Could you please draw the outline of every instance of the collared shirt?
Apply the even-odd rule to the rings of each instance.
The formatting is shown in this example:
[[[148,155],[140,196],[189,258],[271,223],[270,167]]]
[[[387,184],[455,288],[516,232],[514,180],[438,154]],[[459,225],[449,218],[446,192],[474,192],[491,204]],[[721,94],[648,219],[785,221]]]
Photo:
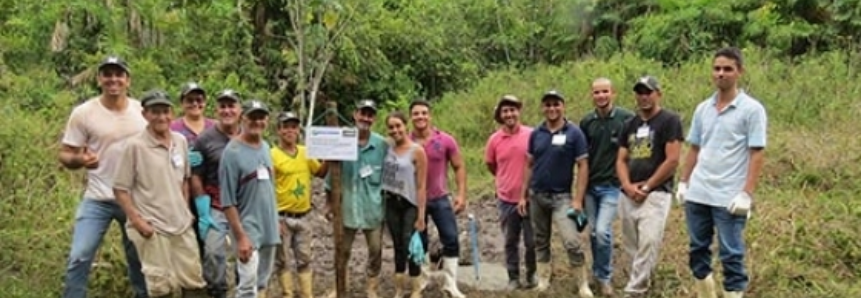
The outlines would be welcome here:
[[[122,154],[115,174],[113,187],[130,193],[133,204],[143,218],[152,224],[155,229],[166,234],[179,235],[186,231],[192,224],[192,215],[187,206],[187,202],[182,190],[182,186],[186,178],[190,177],[190,168],[188,162],[188,151],[187,142],[182,135],[174,132],[170,132],[171,144],[167,147],[156,139],[151,132],[145,130],[139,134],[128,139],[125,150]],[[132,224],[129,220],[127,227]]]
[[[452,159],[459,154],[459,146],[454,138],[449,134],[436,129],[433,129],[429,139],[424,142],[423,147],[427,156],[427,196],[428,200],[443,198],[449,194],[448,185],[448,167]],[[413,131],[410,136],[413,141],[416,141],[417,137]]]
[[[385,138],[376,133],[372,132],[366,144],[360,147],[357,161],[341,161],[341,190],[342,218],[344,227],[355,229],[377,229],[384,221],[384,208],[382,194],[382,177],[383,165],[388,148]],[[330,176],[326,175],[326,188],[330,189]]]
[[[565,120],[565,124],[557,131],[550,131],[544,122],[531,132],[528,147],[528,152],[533,159],[532,174],[530,187],[533,192],[544,193],[570,193],[574,176],[574,166],[578,160],[588,157],[588,145],[582,131],[576,125]]]
[[[529,139],[533,129],[527,126],[521,125],[515,132],[509,133],[502,129],[497,130],[488,140],[485,150],[485,162],[496,166],[495,178],[496,192],[498,198],[503,201],[511,203],[517,203],[522,193],[524,168],[527,163],[527,150]]]
[[[707,205],[721,207],[727,206],[733,197],[743,191],[748,172],[750,148],[764,148],[766,144],[767,117],[765,109],[759,101],[740,91],[734,100],[721,111],[717,111],[717,93],[698,105],[693,116],[691,127],[687,139],[689,143],[700,148],[696,164],[689,180],[686,200]]]
[[[274,166],[277,203],[278,212],[303,213],[311,210],[312,180],[314,175],[320,169],[321,165],[318,160],[307,157],[305,146],[297,145],[295,154],[291,155],[286,152],[277,146],[273,146],[270,150]]]
[[[625,122],[628,121],[635,116],[633,112],[623,108],[614,106],[607,116],[601,116],[598,112],[594,110],[581,120],[580,125],[589,145],[589,186],[619,186],[620,184],[615,169],[615,164],[619,146],[618,134],[623,130]]]

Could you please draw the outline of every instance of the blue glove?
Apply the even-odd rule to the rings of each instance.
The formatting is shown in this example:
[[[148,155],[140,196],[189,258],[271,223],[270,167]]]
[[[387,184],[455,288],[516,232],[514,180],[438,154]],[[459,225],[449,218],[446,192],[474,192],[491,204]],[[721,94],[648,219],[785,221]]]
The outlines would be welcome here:
[[[191,167],[195,167],[200,165],[202,163],[203,159],[202,155],[199,151],[195,151],[193,148],[189,150],[188,155],[189,163]]]
[[[208,195],[200,195],[195,198],[195,207],[197,211],[198,217],[198,225],[197,223],[198,235],[201,240],[205,241],[208,232],[210,228],[217,230],[221,230],[215,224],[212,218],[210,213],[211,209],[211,197]]]
[[[425,254],[423,245],[420,233],[417,231],[412,234],[411,239],[408,246],[409,252],[409,258],[413,263],[418,264],[423,264],[425,261]]]
[[[587,215],[583,211],[573,209],[572,207],[567,210],[567,217],[575,222],[578,232],[582,232],[584,230],[588,223]]]

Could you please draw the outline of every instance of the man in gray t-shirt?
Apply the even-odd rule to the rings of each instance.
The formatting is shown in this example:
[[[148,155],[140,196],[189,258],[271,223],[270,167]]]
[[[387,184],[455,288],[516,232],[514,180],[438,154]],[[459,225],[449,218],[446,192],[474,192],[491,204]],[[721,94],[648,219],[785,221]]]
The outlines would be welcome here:
[[[264,292],[274,265],[276,246],[281,243],[277,218],[274,184],[272,179],[273,167],[269,145],[261,138],[268,125],[269,108],[259,100],[250,100],[243,105],[243,112],[241,120],[242,130],[238,137],[230,141],[224,149],[219,168],[219,179],[221,204],[236,242],[237,256],[239,260],[237,264],[238,282],[236,289],[236,298],[256,298],[259,292]]]

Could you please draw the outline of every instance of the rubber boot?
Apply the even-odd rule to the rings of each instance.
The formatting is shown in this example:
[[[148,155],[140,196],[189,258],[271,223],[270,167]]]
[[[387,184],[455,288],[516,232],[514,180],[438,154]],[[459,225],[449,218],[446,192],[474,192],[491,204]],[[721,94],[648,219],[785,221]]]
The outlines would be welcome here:
[[[208,298],[209,296],[206,290],[204,289],[182,289],[181,296],[183,298]]]
[[[444,284],[443,291],[453,298],[465,298],[466,296],[460,292],[457,286],[457,270],[459,265],[457,257],[443,257],[444,266]]]
[[[367,279],[366,294],[368,298],[378,298],[378,294],[379,278],[378,276],[374,277],[368,277]]]
[[[313,292],[312,283],[313,273],[310,269],[299,273],[298,275],[300,286],[299,296],[303,298],[313,298]]]
[[[290,273],[282,273],[279,277],[279,282],[282,288],[282,292],[283,298],[294,298],[294,292],[293,275]]]
[[[697,298],[718,298],[716,293],[714,279],[711,273],[701,280],[695,280],[695,286],[697,294]]]
[[[578,293],[580,298],[592,298],[594,297],[593,293],[590,288],[588,282],[588,272],[586,266],[581,266],[575,270],[576,274],[580,276],[575,277],[579,283],[579,289]]]
[[[735,291],[731,292],[727,291],[724,291],[723,297],[726,298],[742,298],[743,296],[743,292],[741,291]]]
[[[397,298],[402,298],[404,295],[404,290],[406,279],[406,277],[404,273],[396,273],[394,277],[394,281],[395,293],[394,297]]]
[[[269,289],[258,289],[258,293],[256,297],[257,298],[267,298],[268,295],[267,290]]]
[[[550,285],[550,281],[552,273],[550,263],[540,263],[540,262],[536,264],[537,285],[536,290],[540,292],[548,289]]]
[[[424,279],[420,274],[419,276],[411,277],[411,293],[410,298],[422,298],[422,294],[423,288],[422,286],[424,282],[423,279]],[[401,298],[401,296],[398,296],[398,298]]]

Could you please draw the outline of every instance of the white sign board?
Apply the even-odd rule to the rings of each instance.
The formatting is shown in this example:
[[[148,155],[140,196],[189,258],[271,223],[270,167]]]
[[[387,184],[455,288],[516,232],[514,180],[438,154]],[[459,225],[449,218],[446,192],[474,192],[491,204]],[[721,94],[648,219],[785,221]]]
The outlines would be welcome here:
[[[351,127],[308,126],[306,130],[306,142],[307,154],[309,158],[324,160],[341,161],[356,161],[358,158],[358,129]]]

